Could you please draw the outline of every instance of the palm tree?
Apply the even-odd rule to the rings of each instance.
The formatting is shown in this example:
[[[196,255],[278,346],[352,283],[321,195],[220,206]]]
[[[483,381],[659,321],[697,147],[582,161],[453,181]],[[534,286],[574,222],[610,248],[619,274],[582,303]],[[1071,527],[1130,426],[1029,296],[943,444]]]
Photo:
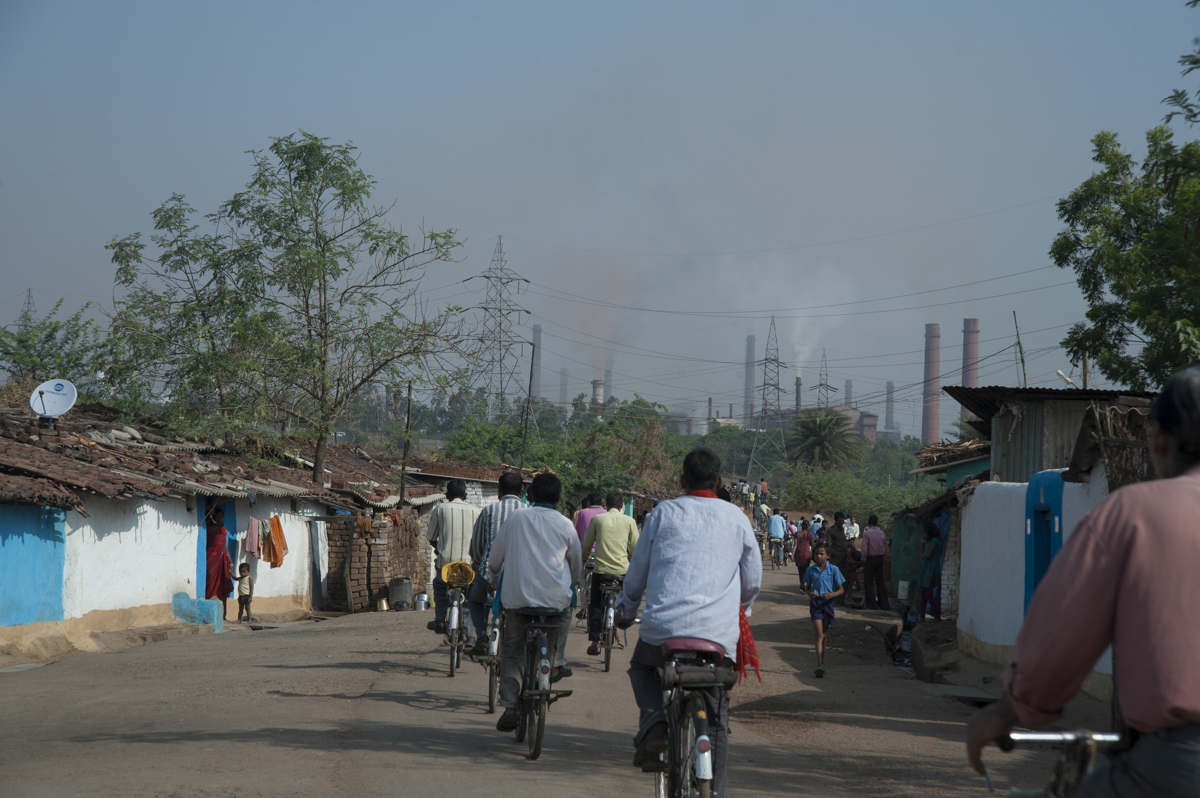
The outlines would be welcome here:
[[[851,465],[863,458],[862,441],[852,432],[847,417],[832,409],[814,409],[801,414],[796,423],[796,430],[789,448],[789,460],[793,463],[804,463],[827,470]]]

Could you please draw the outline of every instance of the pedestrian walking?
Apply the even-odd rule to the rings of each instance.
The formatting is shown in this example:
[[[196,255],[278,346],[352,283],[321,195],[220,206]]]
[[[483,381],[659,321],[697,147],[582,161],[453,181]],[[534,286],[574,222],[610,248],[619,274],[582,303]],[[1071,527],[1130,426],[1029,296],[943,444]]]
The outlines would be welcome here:
[[[863,533],[863,551],[866,557],[866,564],[864,568],[864,591],[867,609],[878,609],[891,611],[883,569],[887,546],[886,535],[878,525],[878,517],[872,514],[868,520],[868,527]]]
[[[829,554],[827,545],[821,544],[813,549],[813,563],[806,571],[804,579],[804,589],[810,600],[810,618],[813,624],[816,640],[817,667],[814,674],[818,678],[823,678],[826,672],[824,661],[828,630],[835,622],[834,601],[844,593],[843,586],[846,580],[837,566],[829,562]]]
[[[812,541],[811,525],[809,521],[801,519],[796,535],[796,545],[794,557],[802,584],[804,576],[811,559]]]

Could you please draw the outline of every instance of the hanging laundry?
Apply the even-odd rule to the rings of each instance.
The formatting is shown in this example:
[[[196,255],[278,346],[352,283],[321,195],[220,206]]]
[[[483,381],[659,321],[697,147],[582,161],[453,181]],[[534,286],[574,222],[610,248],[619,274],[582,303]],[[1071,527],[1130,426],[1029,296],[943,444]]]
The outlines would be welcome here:
[[[284,535],[280,518],[277,516],[273,516],[269,519],[267,532],[262,538],[262,558],[270,563],[273,569],[281,566],[285,557],[288,553],[287,541]]]
[[[258,519],[251,517],[248,522],[245,545],[247,555],[251,556],[258,559],[262,559],[260,547],[260,537],[261,523]]]

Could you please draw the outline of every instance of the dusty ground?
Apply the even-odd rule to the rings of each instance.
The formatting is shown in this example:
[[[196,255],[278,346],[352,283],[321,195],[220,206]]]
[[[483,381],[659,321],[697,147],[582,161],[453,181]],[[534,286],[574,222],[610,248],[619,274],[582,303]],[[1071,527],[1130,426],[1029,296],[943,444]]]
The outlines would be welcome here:
[[[431,613],[372,613],[266,631],[186,637],[108,654],[77,656],[33,670],[0,674],[0,796],[336,796],[417,795],[558,796],[652,795],[650,779],[629,766],[636,713],[622,665],[607,675],[584,652],[584,635],[572,634],[568,656],[584,664],[569,682],[576,693],[552,707],[542,759],[530,763],[523,746],[494,730],[495,717],[484,714],[486,687],[483,669],[470,663],[454,680],[446,676],[446,651],[424,627]],[[972,709],[945,697],[887,663],[879,636],[864,629],[871,615],[852,612],[834,626],[827,678],[814,680],[811,628],[791,570],[765,574],[765,591],[753,617],[764,677],[735,689],[731,746],[732,796],[959,795],[986,792],[966,764],[961,734]],[[1029,787],[1048,770],[1046,754],[989,754],[998,787],[1015,781]],[[1106,708],[1085,700],[1075,711],[1104,718]]]

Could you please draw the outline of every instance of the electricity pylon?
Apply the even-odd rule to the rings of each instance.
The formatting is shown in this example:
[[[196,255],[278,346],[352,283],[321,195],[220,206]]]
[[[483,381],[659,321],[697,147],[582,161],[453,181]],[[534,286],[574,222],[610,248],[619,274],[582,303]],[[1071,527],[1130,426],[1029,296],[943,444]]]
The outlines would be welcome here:
[[[786,461],[786,443],[781,404],[782,393],[779,380],[779,372],[783,365],[779,358],[775,320],[772,316],[764,357],[761,363],[764,375],[761,390],[762,403],[746,477],[748,482],[765,475],[770,471],[759,461],[764,452],[774,449],[782,460]]]

